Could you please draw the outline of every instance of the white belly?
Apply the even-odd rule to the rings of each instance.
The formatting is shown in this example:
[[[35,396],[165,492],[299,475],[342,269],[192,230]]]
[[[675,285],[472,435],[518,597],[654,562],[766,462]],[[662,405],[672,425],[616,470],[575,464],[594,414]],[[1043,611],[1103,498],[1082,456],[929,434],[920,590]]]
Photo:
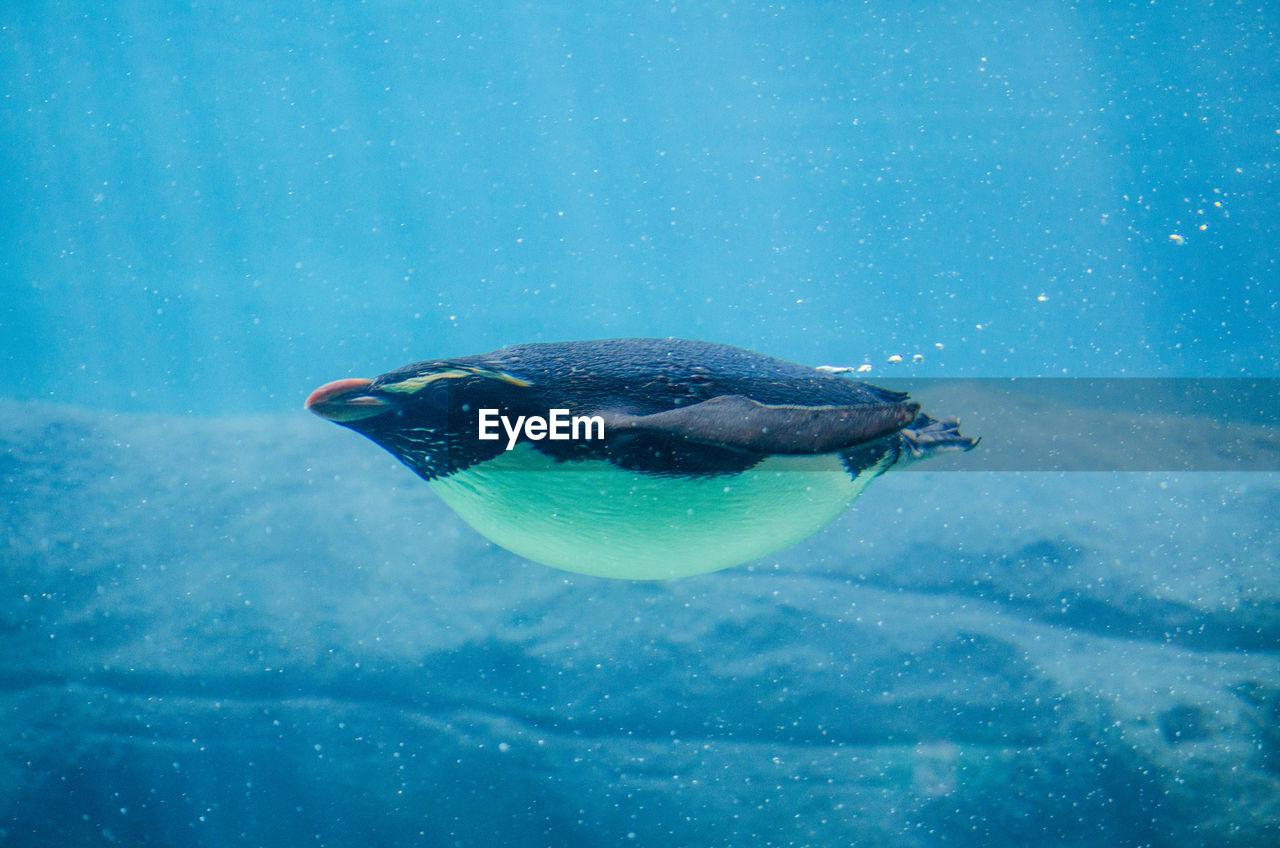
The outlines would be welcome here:
[[[497,544],[527,559],[571,572],[623,579],[663,579],[715,571],[764,556],[808,537],[839,516],[875,476],[868,471],[853,479],[836,455],[771,457],[743,474],[699,479],[657,477],[624,471],[600,460],[568,466],[551,460],[523,443],[490,463],[430,483],[442,498],[472,527]]]

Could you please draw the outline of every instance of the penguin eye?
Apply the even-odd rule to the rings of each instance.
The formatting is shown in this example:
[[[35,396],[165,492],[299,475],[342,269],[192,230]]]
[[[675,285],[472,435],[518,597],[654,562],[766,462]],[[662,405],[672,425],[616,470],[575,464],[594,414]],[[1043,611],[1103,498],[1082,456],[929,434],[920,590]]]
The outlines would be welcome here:
[[[445,412],[449,409],[449,394],[450,388],[448,379],[437,379],[428,384],[418,395],[427,407],[435,411]]]

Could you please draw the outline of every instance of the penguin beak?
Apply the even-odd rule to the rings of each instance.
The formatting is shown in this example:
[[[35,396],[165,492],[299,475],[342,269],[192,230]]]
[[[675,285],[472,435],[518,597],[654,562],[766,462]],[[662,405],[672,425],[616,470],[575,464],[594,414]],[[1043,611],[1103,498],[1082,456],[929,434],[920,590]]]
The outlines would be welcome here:
[[[331,382],[313,391],[305,402],[305,409],[337,423],[348,423],[383,414],[392,408],[392,403],[384,398],[368,393],[372,385],[371,380],[350,378]]]

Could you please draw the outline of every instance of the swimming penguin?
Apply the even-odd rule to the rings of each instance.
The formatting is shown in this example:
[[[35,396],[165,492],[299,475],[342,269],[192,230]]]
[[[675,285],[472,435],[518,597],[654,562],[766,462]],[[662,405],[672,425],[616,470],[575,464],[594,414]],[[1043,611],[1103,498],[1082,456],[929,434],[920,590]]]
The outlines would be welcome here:
[[[709,572],[755,559],[804,539],[839,516],[873,479],[892,467],[944,449],[970,450],[977,442],[960,434],[956,421],[929,418],[905,395],[837,375],[837,369],[812,368],[720,344],[674,339],[621,339],[517,345],[485,354],[419,362],[373,378],[337,380],[315,390],[305,402],[308,410],[369,437],[426,480],[465,521],[492,541],[525,558],[568,571],[615,578],[662,579]]]

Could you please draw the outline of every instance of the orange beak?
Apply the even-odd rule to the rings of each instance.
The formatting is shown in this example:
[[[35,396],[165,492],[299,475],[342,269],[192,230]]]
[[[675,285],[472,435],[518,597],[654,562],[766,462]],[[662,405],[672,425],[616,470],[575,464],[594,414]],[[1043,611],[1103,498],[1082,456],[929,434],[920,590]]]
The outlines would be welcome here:
[[[382,414],[393,405],[383,398],[367,393],[373,382],[367,379],[348,378],[331,382],[322,386],[311,393],[305,402],[305,408],[311,412],[338,423],[347,423]]]

